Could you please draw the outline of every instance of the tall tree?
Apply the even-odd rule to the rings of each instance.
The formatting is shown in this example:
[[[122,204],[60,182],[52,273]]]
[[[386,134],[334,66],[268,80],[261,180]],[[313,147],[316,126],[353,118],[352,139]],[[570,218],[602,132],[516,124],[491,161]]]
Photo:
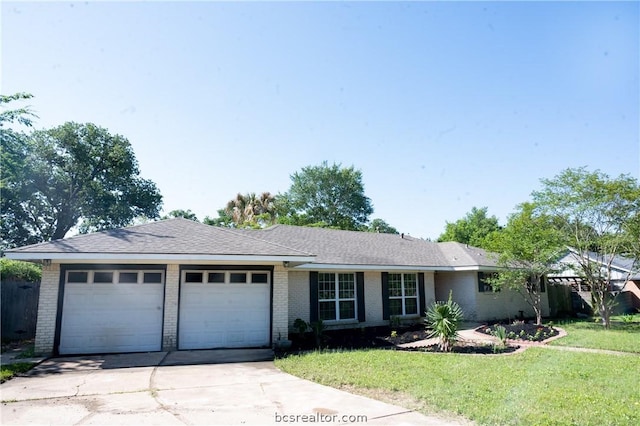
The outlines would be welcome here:
[[[371,200],[365,196],[362,178],[362,172],[352,167],[344,168],[339,164],[328,165],[326,161],[318,166],[308,166],[291,175],[292,184],[288,192],[283,195],[279,205],[283,210],[278,221],[299,225],[319,224],[325,226],[348,230],[359,230],[367,223],[369,215],[373,212]]]
[[[81,233],[124,226],[130,223],[136,216],[158,217],[163,198],[152,181],[140,177],[138,164],[129,141],[122,136],[109,134],[107,130],[92,124],[67,123],[61,126],[48,130],[33,132],[27,140],[23,148],[22,164],[29,174],[21,181],[8,182],[18,196],[9,203],[9,214],[22,222],[12,224],[23,227],[34,242],[62,238],[76,225]],[[3,235],[10,224],[3,221]]]
[[[206,217],[204,223],[217,226],[222,226],[244,228],[258,228],[270,225],[276,222],[275,203],[275,197],[268,192],[264,192],[259,195],[255,193],[250,193],[244,194],[238,193],[235,198],[229,201],[223,209],[218,210],[218,218],[212,218]]]
[[[372,220],[369,224],[364,230],[368,232],[382,233],[395,234],[399,233],[396,228],[395,228],[382,219],[377,218]]]
[[[29,108],[25,107],[10,109],[8,105],[13,102],[29,99],[33,96],[26,93],[19,93],[12,95],[0,95],[0,106],[3,110],[0,114],[0,240],[0,249],[39,242],[22,224],[30,220],[26,211],[16,207],[27,192],[23,188],[31,175],[30,167],[26,160],[28,153],[28,136],[22,131],[9,128],[12,124],[22,125],[28,128],[32,126],[32,118],[36,117]]]
[[[478,208],[474,207],[464,217],[452,223],[447,222],[445,232],[438,237],[438,242],[455,241],[477,247],[488,248],[490,243],[488,239],[493,233],[497,232],[501,229],[495,216],[487,216],[488,207]]]
[[[635,271],[640,265],[640,187],[637,180],[628,175],[621,175],[614,179],[599,171],[589,172],[585,167],[576,169],[568,168],[552,179],[542,179],[542,189],[533,193],[533,200],[543,212],[555,217],[569,245],[576,250],[575,260],[579,267],[582,278],[590,285],[592,298],[605,328],[609,328],[612,311],[616,303],[615,297],[611,293],[612,264],[616,256],[623,254],[634,259]]]
[[[183,218],[195,221],[195,222],[199,222],[199,221],[196,214],[189,209],[185,210],[181,209],[177,209],[169,212],[161,218],[163,219],[178,218]]]
[[[536,316],[536,324],[542,324],[542,294],[545,276],[557,270],[557,262],[564,253],[566,248],[564,236],[557,228],[553,218],[545,214],[536,212],[535,206],[531,203],[522,203],[516,212],[509,217],[507,224],[501,232],[495,233],[489,245],[490,249],[500,254],[498,260],[501,270],[491,282],[494,289],[508,288],[517,291],[532,308]]]

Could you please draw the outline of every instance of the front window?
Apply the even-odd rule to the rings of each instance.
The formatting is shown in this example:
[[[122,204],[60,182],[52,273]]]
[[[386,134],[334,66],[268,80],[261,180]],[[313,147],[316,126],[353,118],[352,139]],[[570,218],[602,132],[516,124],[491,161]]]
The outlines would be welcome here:
[[[355,274],[351,273],[318,273],[318,280],[319,319],[324,321],[354,319],[356,318],[356,297]]]
[[[389,303],[390,315],[395,316],[410,315],[414,315],[418,314],[418,304],[417,275],[414,273],[388,273],[389,297]]]

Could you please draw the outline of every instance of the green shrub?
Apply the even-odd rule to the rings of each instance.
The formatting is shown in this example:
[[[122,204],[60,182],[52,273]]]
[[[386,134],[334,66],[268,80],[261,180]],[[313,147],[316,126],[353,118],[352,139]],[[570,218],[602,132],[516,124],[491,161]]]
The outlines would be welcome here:
[[[492,335],[498,339],[498,342],[494,345],[494,349],[499,350],[506,348],[507,344],[507,332],[505,327],[501,325],[497,325],[491,333]]]
[[[41,273],[42,269],[41,266],[28,262],[26,262],[4,258],[0,258],[0,278],[2,281],[9,280],[35,282],[39,282],[41,279]]]
[[[425,320],[426,326],[432,330],[429,337],[437,337],[439,340],[438,346],[441,351],[446,352],[450,352],[458,337],[458,325],[464,318],[463,312],[459,305],[452,300],[452,292],[450,292],[448,302],[437,301],[432,304],[427,311]]]

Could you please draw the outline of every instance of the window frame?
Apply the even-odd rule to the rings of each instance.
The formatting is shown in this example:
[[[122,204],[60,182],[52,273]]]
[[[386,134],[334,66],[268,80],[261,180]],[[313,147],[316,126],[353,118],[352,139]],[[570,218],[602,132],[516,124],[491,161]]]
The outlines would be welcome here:
[[[389,291],[389,313],[390,317],[410,317],[419,316],[420,307],[419,288],[419,282],[418,273],[412,272],[387,272],[387,280]],[[391,284],[393,275],[400,275],[400,286],[401,294],[398,296],[391,296]],[[410,275],[414,277],[413,283],[415,287],[415,295],[407,295],[405,278]],[[401,314],[395,314],[391,312],[391,300],[400,300]],[[411,299],[415,300],[416,313],[407,313],[406,304],[407,299]]]
[[[485,281],[488,278],[496,278],[498,273],[499,272],[493,271],[479,271],[477,276],[478,282],[478,293],[482,293],[487,294],[500,292],[500,289],[494,289],[493,286]]]
[[[318,302],[318,319],[326,323],[332,323],[348,321],[358,321],[358,310],[357,277],[355,272],[318,272],[318,288],[317,292]],[[350,276],[352,288],[352,297],[341,297],[340,292],[345,290],[340,288],[341,281],[340,280],[341,276]],[[331,276],[334,278],[329,282],[332,284],[333,298],[322,298],[320,293],[328,290],[323,289],[321,283],[326,283],[322,276]],[[353,317],[341,318],[340,305],[341,302],[349,302],[353,303]],[[321,303],[333,303],[333,308],[334,318],[330,319],[322,319]]]
[[[65,271],[65,285],[149,285],[164,285],[165,279],[165,271],[160,269],[151,269],[147,268],[141,269],[123,269],[115,268],[113,269],[69,269]],[[151,273],[160,274],[160,282],[145,282],[145,273]],[[120,274],[133,274],[137,274],[136,282],[129,281],[125,282],[120,282]],[[69,281],[70,274],[82,273],[86,274],[86,281]],[[112,274],[112,278],[111,282],[101,281],[96,282],[95,278],[96,274],[108,274]]]
[[[270,285],[271,281],[271,272],[267,270],[256,270],[232,269],[228,270],[224,269],[185,269],[181,271],[181,283],[185,284],[220,285]],[[202,274],[202,278],[201,281],[186,281],[187,274],[191,274],[192,273]],[[211,275],[219,276],[221,273],[223,276],[223,281],[209,281]],[[236,277],[245,274],[245,282],[232,281],[232,275]],[[266,276],[266,281],[254,281],[253,278],[254,274],[258,276]]]

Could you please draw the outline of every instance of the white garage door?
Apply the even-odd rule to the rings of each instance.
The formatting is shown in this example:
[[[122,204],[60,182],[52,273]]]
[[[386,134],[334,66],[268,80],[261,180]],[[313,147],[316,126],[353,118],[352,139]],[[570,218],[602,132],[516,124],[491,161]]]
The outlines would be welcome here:
[[[180,349],[243,348],[268,346],[270,342],[270,294],[269,273],[264,271],[183,271],[180,300],[179,330],[178,345]]]
[[[156,351],[161,351],[164,291],[164,272],[151,270],[138,271],[134,270],[94,270],[96,271],[66,271],[59,350],[59,354],[79,354]]]

